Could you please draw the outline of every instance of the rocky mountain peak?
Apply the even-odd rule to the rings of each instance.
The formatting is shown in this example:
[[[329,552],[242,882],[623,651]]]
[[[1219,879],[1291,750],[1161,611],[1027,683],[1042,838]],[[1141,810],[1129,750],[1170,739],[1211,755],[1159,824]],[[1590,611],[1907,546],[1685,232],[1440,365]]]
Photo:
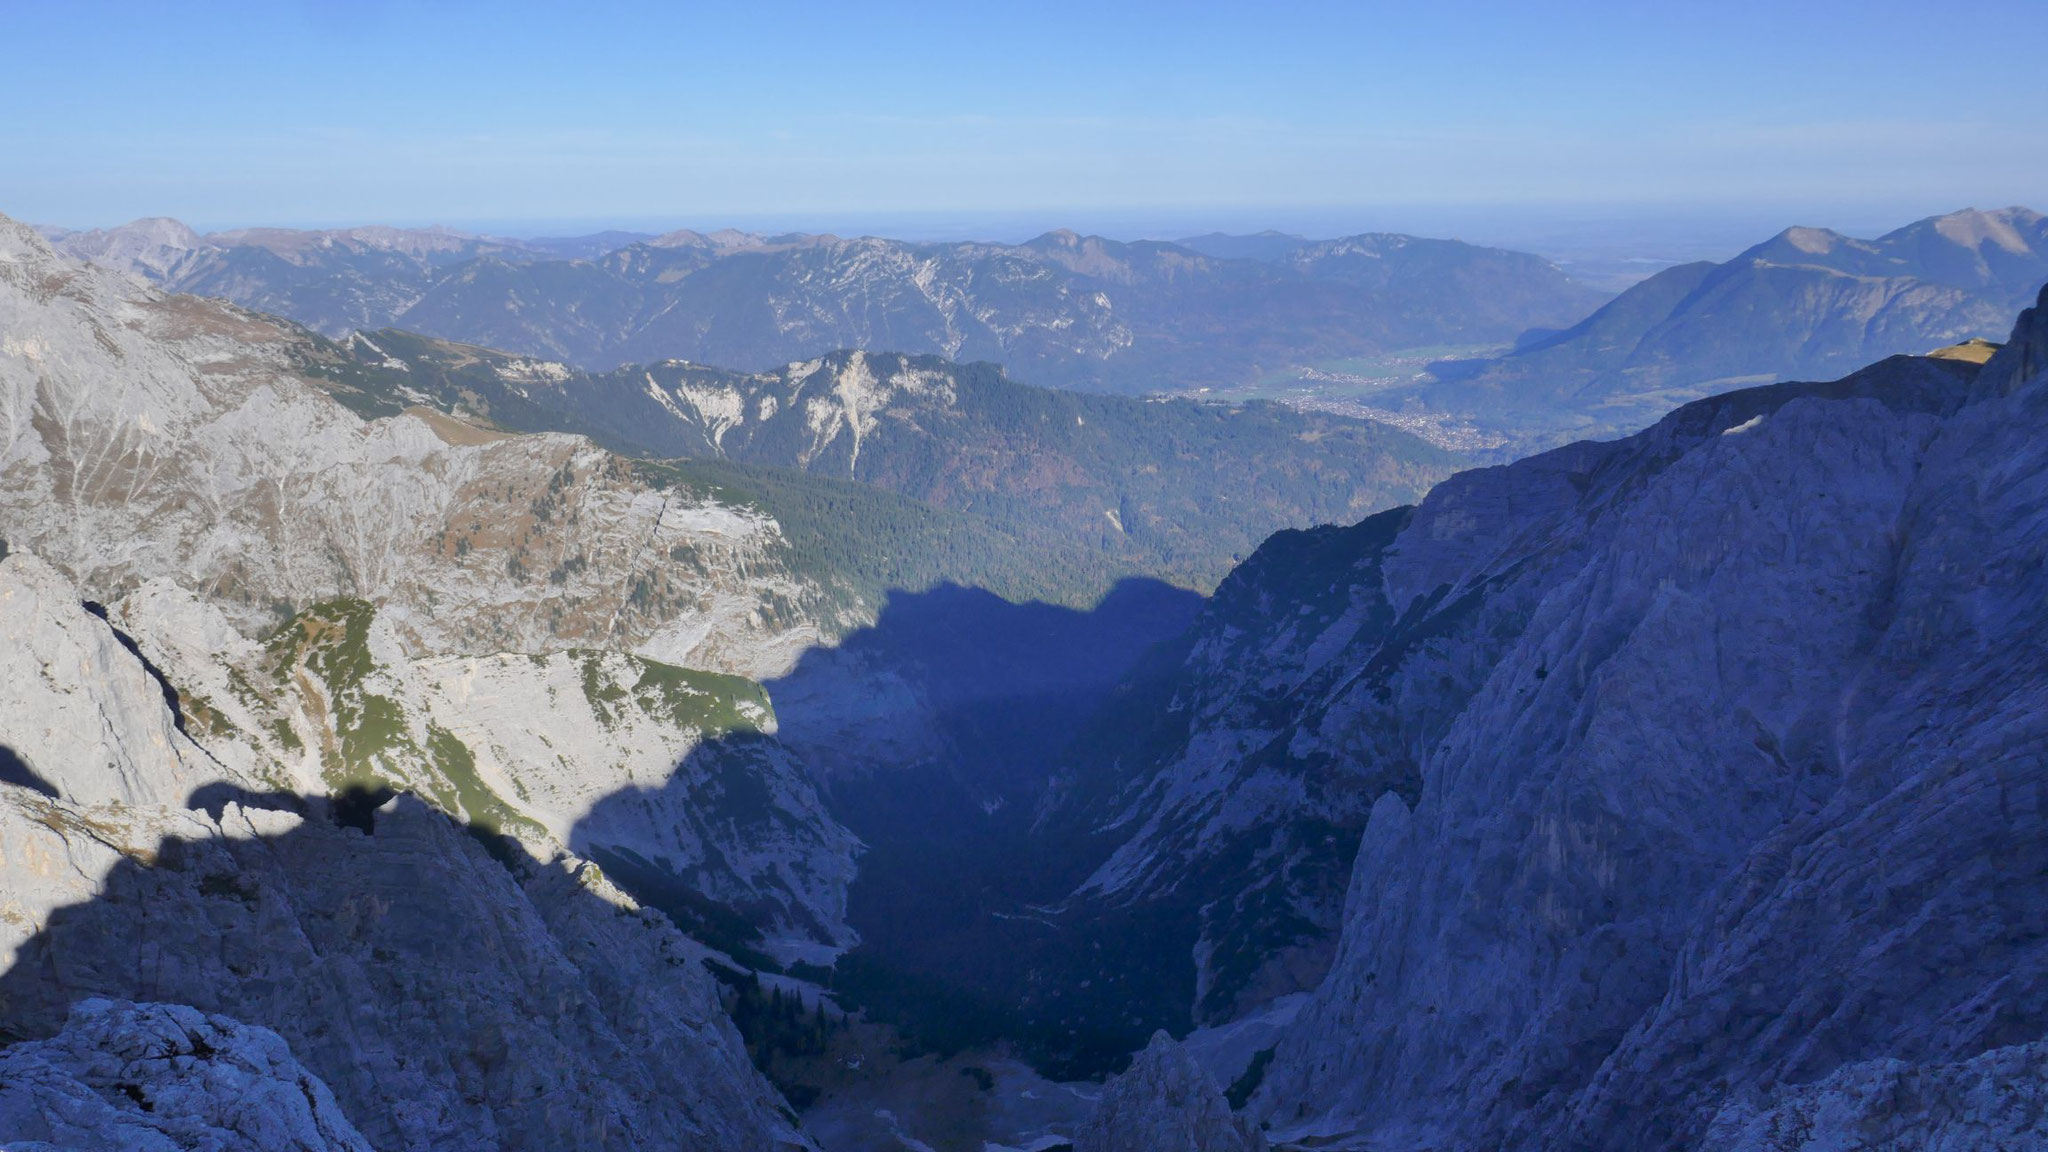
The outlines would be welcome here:
[[[173,275],[190,262],[196,252],[211,246],[207,240],[182,222],[168,217],[148,217],[113,228],[69,233],[55,245],[67,255],[122,272],[154,279]]]
[[[1932,222],[1933,230],[1954,243],[1967,248],[1978,249],[1988,244],[2013,254],[2026,254],[2035,251],[2044,219],[2041,214],[2023,206],[2010,207],[1988,211],[1965,209],[1935,218]]]
[[[1849,238],[1830,229],[1804,226],[1793,226],[1782,231],[1774,240],[1775,244],[1807,255],[1824,255],[1849,242]]]

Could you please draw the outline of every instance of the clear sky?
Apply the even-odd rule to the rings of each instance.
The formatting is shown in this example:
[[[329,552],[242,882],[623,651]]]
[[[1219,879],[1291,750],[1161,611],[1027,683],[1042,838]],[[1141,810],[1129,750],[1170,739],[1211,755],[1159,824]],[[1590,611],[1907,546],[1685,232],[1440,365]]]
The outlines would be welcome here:
[[[0,212],[32,221],[85,227],[161,213],[199,224],[442,223],[529,231],[772,222],[821,228],[896,221],[907,234],[1075,223],[1131,231],[1278,226],[1329,232],[1387,225],[1439,232],[1502,213],[1532,228],[1605,216],[1867,225],[1966,206],[2048,205],[2048,68],[2007,42],[2038,39],[2040,1],[1495,3],[840,3],[406,3],[399,0],[208,0],[204,3],[0,0],[7,63],[0,80]]]

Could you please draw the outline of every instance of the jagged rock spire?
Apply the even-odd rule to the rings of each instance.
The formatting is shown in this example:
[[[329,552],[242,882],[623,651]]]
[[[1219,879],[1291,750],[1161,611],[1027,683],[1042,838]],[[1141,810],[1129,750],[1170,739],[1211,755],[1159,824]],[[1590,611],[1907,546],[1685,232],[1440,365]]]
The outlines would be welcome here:
[[[1269,1144],[1251,1121],[1233,1114],[1222,1091],[1186,1050],[1162,1030],[1156,1033],[1126,1072],[1112,1080],[1105,1088],[1094,1113],[1076,1134],[1075,1152],[1265,1152]]]

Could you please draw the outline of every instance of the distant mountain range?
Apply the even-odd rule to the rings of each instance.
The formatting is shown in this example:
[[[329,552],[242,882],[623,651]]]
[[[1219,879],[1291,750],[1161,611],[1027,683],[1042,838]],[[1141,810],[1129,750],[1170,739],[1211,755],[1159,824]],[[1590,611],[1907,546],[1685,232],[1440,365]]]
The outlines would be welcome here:
[[[992,364],[960,365],[932,356],[844,351],[762,373],[742,373],[672,361],[599,373],[386,329],[309,345],[304,366],[339,399],[365,416],[391,416],[418,404],[512,431],[577,431],[631,456],[737,464],[760,471],[722,475],[729,486],[780,491],[778,518],[801,519],[841,574],[860,572],[864,592],[966,579],[1016,597],[1089,604],[1121,576],[1143,574],[1207,589],[1279,523],[1302,525],[1350,519],[1419,495],[1455,468],[1459,458],[1386,426],[1257,401],[1244,405],[1097,395],[1040,388],[1011,380]],[[916,512],[916,526],[896,523],[874,505],[873,488],[904,498],[898,513]],[[840,512],[813,518],[800,511],[837,502]]]
[[[1377,396],[1373,402],[1393,409],[1411,405],[1450,413],[1510,437],[1519,451],[1588,436],[1611,435],[1644,427],[1683,402],[1742,386],[1794,379],[1829,379],[1890,355],[1920,353],[1973,338],[1997,339],[2048,276],[2048,217],[2022,207],[1992,211],[1965,210],[1919,221],[1869,241],[1818,228],[1791,227],[1723,264],[1692,263],[1666,269],[1621,294],[1580,323],[1493,360],[1434,364],[1434,381]]]
[[[651,238],[628,233],[523,242],[435,229],[247,230],[200,235],[174,221],[154,218],[99,232],[45,231],[65,254],[145,277],[167,290],[219,297],[300,322],[330,336],[391,326],[599,369],[675,358],[759,371],[846,347],[994,361],[1029,383],[1133,394],[1239,384],[1330,360],[1423,346],[1507,344],[1526,331],[1570,325],[1606,298],[1538,256],[1460,243],[1380,233],[1310,243],[1289,237],[1201,238],[1187,246],[1161,242],[1124,243],[1057,230],[1023,244],[907,242],[880,238],[681,231]]]
[[[202,235],[171,219],[146,219],[106,231],[43,231],[64,254],[137,275],[167,290],[221,298],[297,321],[333,338],[392,327],[607,373],[624,365],[682,360],[758,373],[848,348],[999,363],[1014,380],[1123,395],[1241,389],[1301,379],[1314,403],[1416,429],[1465,428],[1507,458],[1574,439],[1632,433],[1686,401],[1756,383],[1834,377],[1882,357],[1993,337],[2048,276],[2048,218],[2022,207],[1930,217],[1869,241],[1818,228],[1792,227],[1726,262],[1674,265],[1610,299],[1532,254],[1386,233],[1319,241],[1277,231],[1126,243],[1056,230],[1019,245],[693,230],[514,240],[435,228],[247,229]],[[1515,350],[1490,359],[1437,361],[1425,376],[1403,383],[1346,365],[1395,352],[1490,345]]]

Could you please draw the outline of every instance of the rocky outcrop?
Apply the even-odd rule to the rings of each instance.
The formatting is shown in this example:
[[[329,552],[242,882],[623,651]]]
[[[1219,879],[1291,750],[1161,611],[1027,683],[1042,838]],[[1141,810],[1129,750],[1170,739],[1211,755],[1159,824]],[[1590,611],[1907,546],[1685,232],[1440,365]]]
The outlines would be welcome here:
[[[1268,1143],[1250,1120],[1233,1115],[1221,1089],[1182,1048],[1163,1031],[1156,1034],[1127,1071],[1111,1080],[1104,1088],[1093,1113],[1074,1135],[1074,1152],[1265,1152]]]
[[[64,1148],[80,1152],[370,1152],[371,1147],[347,1120],[325,1084],[296,1061],[284,1041],[273,1032],[183,1006],[88,999],[73,1007],[64,1030],[53,1037],[0,1049],[0,1140],[10,1149]]]
[[[352,1121],[377,1148],[653,1148],[679,1144],[739,1150],[804,1145],[751,1065],[689,943],[660,914],[640,910],[587,863],[498,860],[439,812],[402,798],[377,811],[287,811],[296,798],[254,794],[221,804],[219,815],[109,806],[83,808],[14,793],[0,798],[0,835],[10,866],[4,894],[11,912],[35,901],[61,901],[16,948],[0,986],[5,1025],[14,1035],[53,1035],[79,999],[149,997],[183,1003],[275,1030],[331,1089]]]
[[[2048,1145],[2048,1045],[2038,1043],[1994,1049],[1964,1062],[1918,1066],[1889,1058],[1845,1066],[1816,1083],[1781,1089],[1759,1104],[1731,1104],[1715,1117],[1701,1146],[1731,1152],[1824,1152],[1835,1149],[1896,1149],[1902,1152],[2011,1152]]]
[[[83,607],[75,584],[33,554],[17,548],[0,557],[0,681],[0,743],[52,790],[75,802],[176,805],[200,785],[222,778],[223,770],[180,728],[181,717],[165,706],[164,685],[146,664],[124,647],[115,628]]]

